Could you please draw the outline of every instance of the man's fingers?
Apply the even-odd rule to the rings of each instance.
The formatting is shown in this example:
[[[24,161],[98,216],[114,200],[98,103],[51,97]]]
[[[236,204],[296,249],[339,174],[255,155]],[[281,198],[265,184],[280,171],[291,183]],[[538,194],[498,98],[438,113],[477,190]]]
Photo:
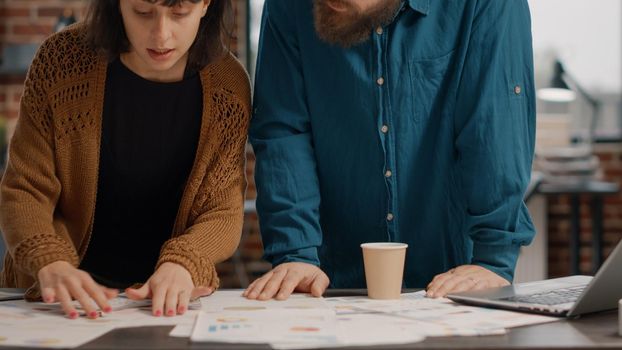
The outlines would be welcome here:
[[[273,274],[271,271],[253,282],[254,285],[252,289],[249,290],[249,292],[246,297],[250,299],[257,299],[257,298],[263,290],[264,287],[268,281],[272,278]]]
[[[499,287],[509,285],[509,282],[490,270],[476,265],[462,265],[442,274],[436,275],[427,288],[427,297],[443,297],[449,293],[454,293],[469,290],[477,290],[495,287]]]
[[[247,297],[250,291],[254,289],[255,283],[256,285],[257,280],[251,282],[249,286],[248,285],[244,291],[243,291],[242,295],[243,297]]]
[[[478,283],[477,282],[474,278],[466,277],[468,278],[465,278],[461,281],[455,284],[452,289],[447,292],[447,294],[452,293],[456,293],[463,292],[471,290],[476,287]]]
[[[479,281],[470,289],[473,290],[481,290],[485,289],[490,288],[488,282],[484,281]]]
[[[435,297],[438,290],[447,280],[452,278],[455,275],[452,273],[447,272],[447,273],[440,274],[436,276],[435,277],[431,283],[426,287],[427,291],[426,295],[429,297]]]
[[[491,283],[492,286],[497,287],[501,287],[510,285],[509,281],[506,280],[500,277],[493,283]]]
[[[275,271],[270,280],[266,282],[263,289],[260,293],[258,299],[261,300],[266,300],[270,299],[274,297],[281,286],[283,280],[287,273],[287,270],[282,270],[280,271]]]
[[[321,273],[315,278],[311,285],[310,291],[313,297],[321,297],[324,293],[330,282],[328,276],[327,276],[323,273]]]
[[[247,297],[250,291],[254,289],[255,283],[258,280],[254,280],[256,281],[251,282],[249,286],[248,285],[244,291],[243,291],[242,295],[243,297]]]
[[[249,286],[243,291],[242,295],[243,297],[247,297],[249,294],[254,288],[258,279],[254,280],[256,281],[251,282]]]
[[[272,269],[262,276],[254,281],[250,285],[245,292],[245,296],[250,299],[256,299],[259,295],[263,289],[268,280],[270,280],[270,279],[274,273]]]
[[[314,296],[321,296],[329,284],[329,279],[317,266],[307,263],[293,262],[283,263],[253,282],[242,295],[250,299],[267,300],[275,297],[280,300],[288,298],[294,291],[306,292],[307,293],[311,292]]]
[[[283,300],[287,299],[300,284],[302,280],[302,276],[298,274],[292,273],[288,273],[282,281],[278,293],[275,298],[279,300]]]
[[[473,277],[471,277],[458,275],[456,275],[451,278],[445,280],[443,284],[434,292],[434,297],[444,297],[457,285],[463,281]]]

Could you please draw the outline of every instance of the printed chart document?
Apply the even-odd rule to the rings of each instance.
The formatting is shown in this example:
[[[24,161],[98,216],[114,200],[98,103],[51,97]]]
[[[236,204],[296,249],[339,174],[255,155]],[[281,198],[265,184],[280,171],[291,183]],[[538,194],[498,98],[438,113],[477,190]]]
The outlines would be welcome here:
[[[373,300],[364,296],[329,298],[324,299],[337,311],[338,320],[342,317],[359,317],[359,315],[368,315],[363,317],[382,315],[390,318],[404,327],[410,324],[411,328],[419,330],[427,336],[467,336],[505,334],[507,328],[557,321],[559,318],[500,310],[461,305],[444,298],[433,299],[425,297],[425,291],[402,294],[400,300]]]
[[[78,319],[72,320],[65,316],[59,304],[30,303],[22,300],[0,302],[0,346],[19,346],[53,348],[74,348],[90,341],[116,328],[168,325],[183,325],[190,327],[194,323],[198,310],[190,310],[182,316],[170,317],[152,317],[150,306],[142,306],[128,307],[129,304],[138,305],[125,299],[112,300],[111,304],[121,307],[121,309],[94,319],[85,318],[83,311]]]
[[[559,318],[466,306],[454,303],[447,299],[427,299],[424,292],[402,294],[400,300],[373,300],[363,296],[352,297],[314,298],[304,295],[295,295],[285,301],[263,301],[248,300],[241,296],[241,291],[223,291],[202,300],[203,309],[199,314],[191,336],[192,341],[239,343],[268,343],[275,349],[295,349],[413,343],[433,336],[471,336],[504,334],[507,328],[555,321]]]
[[[196,310],[190,310],[182,316],[170,317],[152,317],[149,302],[135,302],[122,297],[111,301],[116,311],[93,320],[82,315],[76,320],[67,319],[58,304],[29,303],[22,300],[0,301],[0,345],[51,348],[75,348],[117,328],[170,325],[177,326],[170,335],[189,337],[194,341],[237,343],[267,343],[277,349],[296,349],[414,343],[433,336],[465,336],[503,334],[507,328],[559,320],[559,318],[467,306],[454,303],[447,299],[428,299],[423,292],[402,294],[399,300],[381,301],[369,299],[363,296],[353,297],[316,298],[303,294],[296,294],[285,301],[255,301],[242,297],[242,290],[216,291],[191,306]]]
[[[296,294],[284,301],[271,300],[267,301],[249,300],[241,296],[242,291],[218,291],[211,296],[202,300],[203,308],[198,317],[191,336],[191,341],[239,343],[268,343],[275,349],[296,349],[343,346],[382,344],[411,343],[423,340],[424,336],[418,332],[404,332],[394,327],[395,323],[381,324],[387,321],[380,315],[370,317],[368,315],[339,318],[337,309],[323,298],[317,298],[302,294]]]
[[[202,298],[202,309],[195,324],[191,337],[191,341],[201,341],[235,343],[276,343],[280,342],[301,343],[315,346],[321,344],[333,344],[337,341],[336,336],[336,321],[335,312],[326,304],[322,298],[315,298],[305,294],[296,294],[284,301],[271,300],[265,301],[249,300],[241,296],[242,290],[234,291],[218,291],[206,298]]]

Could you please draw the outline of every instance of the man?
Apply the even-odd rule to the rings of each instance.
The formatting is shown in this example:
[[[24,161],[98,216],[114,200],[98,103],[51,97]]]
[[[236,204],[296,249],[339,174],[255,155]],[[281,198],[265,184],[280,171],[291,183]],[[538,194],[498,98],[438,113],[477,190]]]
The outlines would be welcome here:
[[[363,288],[365,283],[360,243],[385,241],[409,243],[404,274],[404,287],[427,287],[429,296],[436,297],[452,292],[510,284],[520,247],[530,243],[535,232],[522,197],[529,180],[534,142],[535,109],[530,22],[527,0],[266,0],[256,77],[255,107],[250,136],[256,155],[257,204],[266,258],[276,267],[250,285],[243,295],[252,299],[287,298],[294,290],[321,295],[328,286],[339,288]]]

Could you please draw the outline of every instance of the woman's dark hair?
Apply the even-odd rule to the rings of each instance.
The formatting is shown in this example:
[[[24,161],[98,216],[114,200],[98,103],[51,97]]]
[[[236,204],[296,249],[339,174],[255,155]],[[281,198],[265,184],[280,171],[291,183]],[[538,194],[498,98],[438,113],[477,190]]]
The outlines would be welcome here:
[[[233,13],[230,0],[211,0],[208,10],[201,20],[195,40],[189,50],[187,69],[196,71],[225,54],[229,52],[230,42],[232,36],[233,18]],[[129,42],[125,30],[119,6],[119,0],[91,0],[86,21],[88,42],[97,50],[103,51],[111,59],[115,58],[120,54],[129,51]],[[197,3],[204,0],[143,0],[152,3],[159,3],[165,6],[174,6],[186,1]]]

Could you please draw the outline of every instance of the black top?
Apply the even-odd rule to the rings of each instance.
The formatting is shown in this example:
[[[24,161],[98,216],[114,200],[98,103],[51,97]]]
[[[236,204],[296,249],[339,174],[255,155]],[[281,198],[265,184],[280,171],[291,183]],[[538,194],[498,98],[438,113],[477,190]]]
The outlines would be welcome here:
[[[109,64],[105,89],[97,198],[93,231],[87,251],[80,268],[90,273],[96,281],[109,287],[124,288],[135,283],[145,282],[153,273],[163,243],[170,238],[182,195],[195,158],[200,130],[203,104],[201,83],[198,74],[189,75],[180,82],[160,83],[146,80],[132,72],[117,59]]]

